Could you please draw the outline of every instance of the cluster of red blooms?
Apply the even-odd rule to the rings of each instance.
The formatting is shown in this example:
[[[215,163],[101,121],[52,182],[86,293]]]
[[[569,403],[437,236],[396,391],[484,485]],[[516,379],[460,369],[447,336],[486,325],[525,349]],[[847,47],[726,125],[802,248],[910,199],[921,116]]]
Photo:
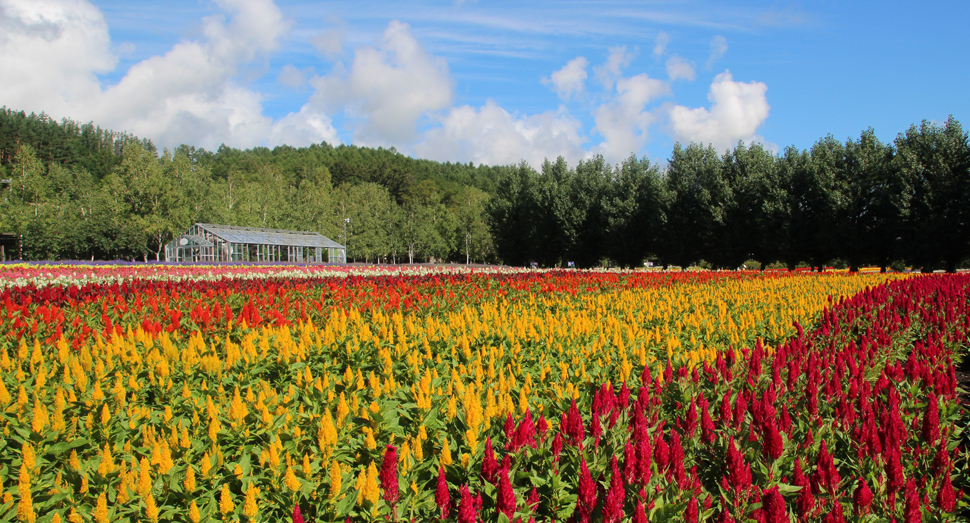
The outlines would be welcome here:
[[[459,466],[439,467],[435,492],[436,518],[465,522],[496,521],[501,513],[511,521],[642,522],[658,518],[726,522],[753,520],[766,523],[788,522],[790,512],[801,521],[843,522],[850,515],[871,515],[913,523],[930,514],[942,521],[954,520],[955,501],[964,495],[952,486],[953,461],[958,458],[951,414],[956,411],[956,383],[950,350],[966,342],[970,326],[970,276],[916,278],[881,286],[831,305],[811,333],[797,327],[798,335],[782,345],[729,351],[714,363],[690,370],[669,365],[656,378],[645,368],[638,388],[603,384],[567,408],[552,431],[541,415],[537,424],[529,411],[516,423],[510,415],[503,427],[504,455],[498,460],[491,436],[470,475]],[[898,360],[902,340],[917,339],[906,358]],[[524,478],[551,477],[558,480],[533,482]],[[457,513],[451,500],[457,482]]]

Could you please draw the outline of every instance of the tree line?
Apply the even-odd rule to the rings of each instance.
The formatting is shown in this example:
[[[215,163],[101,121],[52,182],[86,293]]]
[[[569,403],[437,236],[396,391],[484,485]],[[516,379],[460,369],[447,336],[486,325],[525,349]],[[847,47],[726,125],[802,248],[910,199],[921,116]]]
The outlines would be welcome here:
[[[736,268],[744,264],[817,267],[834,264],[956,269],[970,257],[970,154],[967,134],[953,117],[939,125],[925,121],[883,144],[871,129],[844,143],[828,135],[806,150],[790,147],[776,154],[755,143],[720,152],[709,146],[676,144],[665,166],[635,155],[613,166],[597,155],[570,167],[564,159],[548,160],[537,170],[528,165],[488,166],[413,159],[390,149],[325,144],[241,150],[224,146],[212,151],[185,145],[159,153],[151,141],[85,124],[2,108],[0,118],[0,231],[21,233],[25,259],[154,259],[162,257],[165,244],[195,222],[316,231],[347,245],[351,261],[386,262],[450,261],[590,267],[606,264],[638,268],[647,260],[662,265]]]
[[[867,265],[956,270],[970,254],[970,144],[959,122],[952,117],[940,126],[926,121],[903,132],[891,143],[882,143],[870,128],[858,138],[842,142],[828,135],[806,150],[790,147],[775,155],[758,144],[741,144],[721,154],[711,146],[675,144],[665,169],[645,158],[632,157],[612,167],[596,156],[570,168],[564,160],[546,161],[537,172],[525,163],[503,171],[489,207],[497,257],[512,265],[537,264],[556,267],[572,261],[580,267],[611,263],[635,268],[647,260],[683,267],[696,264],[733,269],[745,264],[819,267],[834,263],[854,268]]]
[[[494,261],[484,205],[497,177],[498,168],[412,159],[391,149],[321,144],[300,148],[286,146],[240,150],[223,146],[215,152],[184,145],[159,153],[150,141],[65,119],[59,122],[44,115],[27,114],[4,108],[0,112],[0,227],[0,232],[21,233],[24,259],[155,259],[164,257],[164,245],[195,222],[316,231],[347,245],[350,261],[412,262],[449,260],[465,262]],[[347,239],[343,238],[344,220],[348,218]]]

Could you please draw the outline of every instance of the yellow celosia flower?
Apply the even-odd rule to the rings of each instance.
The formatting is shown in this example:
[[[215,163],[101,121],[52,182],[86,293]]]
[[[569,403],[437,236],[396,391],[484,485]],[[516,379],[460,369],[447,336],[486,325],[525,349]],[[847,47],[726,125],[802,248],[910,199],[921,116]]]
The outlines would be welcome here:
[[[28,471],[34,471],[36,467],[36,454],[32,446],[26,441],[23,442],[21,450],[22,456],[22,464],[26,466]]]
[[[201,517],[197,506],[194,500],[190,502],[189,513],[189,518],[192,523],[198,523]]]
[[[220,495],[219,504],[219,508],[221,513],[225,515],[230,513],[236,508],[232,500],[228,485],[227,484],[223,484]]]
[[[312,473],[310,461],[308,455],[304,454],[302,462],[302,472],[304,475],[304,477],[309,477]]]
[[[342,428],[344,425],[346,417],[350,414],[350,409],[347,403],[343,392],[341,392],[339,401],[336,413],[337,417],[337,426]]]
[[[17,508],[17,516],[19,520],[31,523],[35,521],[37,516],[33,509],[30,483],[31,479],[27,464],[22,464],[19,475],[18,490],[20,498]]]
[[[93,515],[93,518],[96,523],[108,523],[108,516],[107,499],[105,493],[103,492],[99,495]]]
[[[378,471],[374,461],[371,461],[367,470],[367,479],[364,490],[364,498],[374,506],[378,503],[380,495],[380,490],[378,482]]]
[[[258,511],[257,500],[260,490],[254,486],[251,486],[247,489],[244,507],[244,514],[251,519],[255,517]]]
[[[186,492],[191,493],[195,491],[196,485],[195,474],[194,469],[191,464],[186,469],[185,477],[183,483]]]
[[[159,514],[158,513],[158,508],[154,499],[152,495],[148,494],[144,499],[146,506],[146,518],[153,523],[157,523]]]
[[[152,488],[152,482],[150,465],[148,459],[143,457],[139,464],[139,476],[137,492],[143,500],[150,495]]]
[[[441,463],[449,467],[453,462],[449,446],[448,440],[447,436],[444,440],[441,452]]]
[[[335,459],[330,466],[330,496],[335,499],[340,492],[342,478],[339,464]]]
[[[294,472],[291,466],[288,466],[285,473],[284,482],[286,487],[290,490],[295,492],[301,488],[301,484]]]

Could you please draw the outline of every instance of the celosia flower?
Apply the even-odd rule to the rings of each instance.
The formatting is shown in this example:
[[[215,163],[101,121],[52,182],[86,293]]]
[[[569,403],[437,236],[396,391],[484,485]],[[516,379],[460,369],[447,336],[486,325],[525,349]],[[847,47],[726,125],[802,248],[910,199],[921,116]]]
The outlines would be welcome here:
[[[380,474],[380,480],[381,488],[384,494],[384,499],[387,504],[391,506],[393,511],[399,498],[399,490],[397,468],[397,448],[389,444],[386,448],[381,467]]]
[[[570,439],[570,443],[577,447],[581,443],[584,438],[585,432],[582,420],[577,407],[574,398],[568,411],[565,415],[561,425],[564,432]]]
[[[503,461],[503,465],[498,474],[499,480],[496,504],[496,510],[501,513],[505,514],[511,522],[517,504],[516,497],[511,485],[509,478],[509,466],[508,455]]]
[[[765,519],[765,523],[789,523],[789,520],[784,500],[779,490],[778,485],[764,491],[762,495],[762,509]]]
[[[905,485],[905,498],[904,523],[919,523],[921,520],[921,503],[920,498],[916,491],[915,483],[913,478],[909,478]]]
[[[873,500],[873,495],[868,485],[864,479],[860,477],[858,480],[858,485],[853,495],[853,503],[856,516],[863,516],[869,513],[869,507]]]
[[[291,523],[305,523],[303,518],[301,512],[299,504],[295,504],[293,508],[292,515]]]
[[[476,501],[471,495],[467,485],[462,485],[460,489],[460,497],[457,522],[460,523],[476,523],[479,508]]]
[[[762,446],[762,450],[766,458],[771,462],[778,459],[782,455],[784,448],[782,437],[776,425],[774,418],[770,418],[762,426],[761,438]]]
[[[439,469],[435,494],[435,500],[441,515],[441,519],[447,519],[450,512],[450,495],[444,468],[442,465]]]
[[[943,483],[938,492],[937,499],[937,508],[943,512],[952,513],[956,507],[956,495],[949,474],[946,474],[943,479]]]
[[[685,510],[684,514],[684,518],[686,523],[698,523],[698,512],[697,497],[691,497]]]
[[[579,488],[577,500],[576,510],[579,516],[579,523],[588,523],[591,514],[596,504],[596,486],[592,478],[587,465],[585,459],[581,457],[579,484]]]
[[[490,438],[487,437],[484,451],[484,455],[482,465],[482,474],[484,479],[491,484],[495,485],[498,479],[497,477],[497,473],[499,469],[499,465],[495,458],[493,449]]]
[[[604,523],[614,523],[619,521],[623,515],[623,506],[625,499],[625,492],[623,479],[618,466],[618,459],[613,455],[611,462],[611,480],[610,487],[607,493],[603,509],[603,517]]]

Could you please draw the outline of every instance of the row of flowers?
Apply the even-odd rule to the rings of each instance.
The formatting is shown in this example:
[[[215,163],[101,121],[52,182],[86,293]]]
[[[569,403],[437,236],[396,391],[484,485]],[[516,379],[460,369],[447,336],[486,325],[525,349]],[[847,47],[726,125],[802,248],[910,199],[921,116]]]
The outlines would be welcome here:
[[[947,453],[946,471],[915,483],[929,458],[926,443],[915,462],[910,428],[929,409],[928,390],[938,397],[939,441],[954,446],[951,351],[963,342],[966,298],[955,278],[919,278],[903,282],[949,282],[948,294],[926,287],[883,286],[895,277],[872,275],[677,274],[555,272],[487,275],[150,282],[12,289],[0,292],[0,406],[7,445],[0,449],[6,515],[27,520],[279,520],[299,505],[306,520],[753,518],[776,490],[788,511],[815,520],[834,509],[831,493],[813,490],[814,512],[798,512],[803,491],[796,472],[813,479],[825,450],[832,459],[827,488],[856,489],[857,475],[884,506],[890,499],[875,470],[887,471],[883,437],[893,407],[893,393],[914,372],[921,378],[900,391],[896,411],[908,432],[898,438],[902,476],[926,497],[919,510],[939,500],[958,453]],[[853,444],[875,427],[881,450],[853,457]],[[900,507],[907,501],[905,482],[892,492]],[[919,340],[916,363],[909,364],[913,337]],[[819,325],[806,333],[795,325]]]

